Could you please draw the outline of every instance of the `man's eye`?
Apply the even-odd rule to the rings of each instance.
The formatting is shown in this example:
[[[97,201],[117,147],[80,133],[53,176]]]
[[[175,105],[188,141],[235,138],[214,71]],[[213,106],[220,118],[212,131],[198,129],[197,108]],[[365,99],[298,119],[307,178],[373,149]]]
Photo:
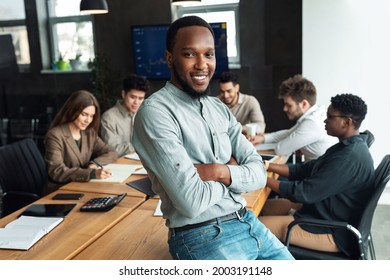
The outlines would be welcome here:
[[[207,56],[206,57],[208,58],[212,58],[216,55],[213,53],[209,53],[205,55]]]
[[[193,53],[184,53],[184,56],[189,57],[195,57],[195,54]]]

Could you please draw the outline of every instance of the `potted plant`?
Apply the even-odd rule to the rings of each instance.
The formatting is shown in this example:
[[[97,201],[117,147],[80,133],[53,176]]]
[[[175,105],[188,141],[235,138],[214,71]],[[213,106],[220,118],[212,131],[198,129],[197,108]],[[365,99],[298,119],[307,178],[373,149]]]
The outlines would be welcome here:
[[[70,60],[70,63],[72,70],[81,70],[82,68],[82,63],[80,59],[80,58],[82,55],[82,54],[78,52],[75,57],[75,58]]]
[[[57,69],[60,70],[64,71],[65,70],[69,70],[70,68],[69,62],[65,60],[64,59],[61,53],[60,53],[58,61],[56,63]]]

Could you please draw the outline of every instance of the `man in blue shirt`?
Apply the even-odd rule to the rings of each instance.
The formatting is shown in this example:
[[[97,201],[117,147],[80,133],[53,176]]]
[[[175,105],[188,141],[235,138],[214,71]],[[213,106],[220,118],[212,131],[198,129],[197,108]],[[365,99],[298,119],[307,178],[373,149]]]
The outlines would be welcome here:
[[[208,96],[210,82],[216,66],[213,31],[209,24],[199,17],[190,16],[179,19],[172,23],[167,33],[166,48],[166,59],[171,72],[171,79],[163,88],[144,101],[136,116],[133,144],[153,184],[152,188],[160,197],[162,202],[161,207],[169,232],[168,242],[171,254],[174,259],[292,259],[291,255],[283,244],[266,228],[258,220],[252,212],[245,209],[246,202],[240,193],[253,191],[265,186],[266,173],[262,160],[252,145],[241,132],[241,127],[229,110],[218,98]]]
[[[315,218],[329,220],[345,221],[356,227],[372,190],[374,177],[374,167],[372,158],[367,145],[367,134],[359,134],[359,128],[366,115],[367,107],[365,103],[360,97],[350,94],[341,94],[331,98],[331,104],[328,108],[325,129],[329,135],[337,137],[339,142],[331,147],[320,158],[301,164],[282,164],[265,163],[269,171],[275,172],[289,179],[289,181],[279,181],[271,178],[267,178],[267,185],[274,191],[280,194],[281,199],[268,200],[262,210],[262,215],[259,219],[281,240],[285,240],[287,226],[296,218]],[[352,249],[351,238],[345,229],[320,228],[307,225],[303,225],[294,228],[290,243],[298,246],[322,251],[335,252],[342,251],[348,255]]]

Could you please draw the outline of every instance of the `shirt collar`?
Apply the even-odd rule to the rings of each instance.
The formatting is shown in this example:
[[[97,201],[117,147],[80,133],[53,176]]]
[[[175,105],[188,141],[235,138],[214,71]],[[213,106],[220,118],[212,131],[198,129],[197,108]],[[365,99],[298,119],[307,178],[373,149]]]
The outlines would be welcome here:
[[[318,108],[319,108],[317,104],[315,104],[309,108],[297,121],[297,123],[300,123],[301,122],[306,118],[318,110]]]
[[[200,99],[195,99],[190,96],[189,94],[183,91],[177,87],[169,81],[167,81],[165,87],[166,89],[176,97],[184,102],[188,103],[192,103],[197,104],[199,100]]]
[[[360,135],[355,135],[347,138],[341,141],[345,146],[351,145],[351,144],[359,142],[366,142],[367,138],[367,135],[363,134],[358,134]]]
[[[123,105],[123,100],[117,100],[117,101],[116,105],[119,111],[124,117],[128,116],[132,116],[131,117],[135,115],[135,113],[129,113],[125,107]]]
[[[238,95],[238,99],[236,104],[242,104],[244,100],[244,98],[243,93],[242,95],[239,91],[237,94]]]

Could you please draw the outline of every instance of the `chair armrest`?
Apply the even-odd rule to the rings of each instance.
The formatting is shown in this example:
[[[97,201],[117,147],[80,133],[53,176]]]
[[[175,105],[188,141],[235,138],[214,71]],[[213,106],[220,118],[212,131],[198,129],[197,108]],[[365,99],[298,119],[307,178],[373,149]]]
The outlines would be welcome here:
[[[22,196],[29,197],[37,199],[41,198],[40,197],[40,196],[34,193],[25,192],[17,191],[8,191],[4,193],[3,192],[3,197],[12,196]]]
[[[309,218],[298,218],[291,222],[288,226],[285,243],[285,244],[288,249],[289,245],[293,227],[297,225],[303,224],[307,225],[320,227],[335,228],[344,228],[352,232],[358,239],[359,240],[361,240],[362,236],[358,229],[357,229],[348,223],[347,222],[339,221],[332,221],[319,219]]]

